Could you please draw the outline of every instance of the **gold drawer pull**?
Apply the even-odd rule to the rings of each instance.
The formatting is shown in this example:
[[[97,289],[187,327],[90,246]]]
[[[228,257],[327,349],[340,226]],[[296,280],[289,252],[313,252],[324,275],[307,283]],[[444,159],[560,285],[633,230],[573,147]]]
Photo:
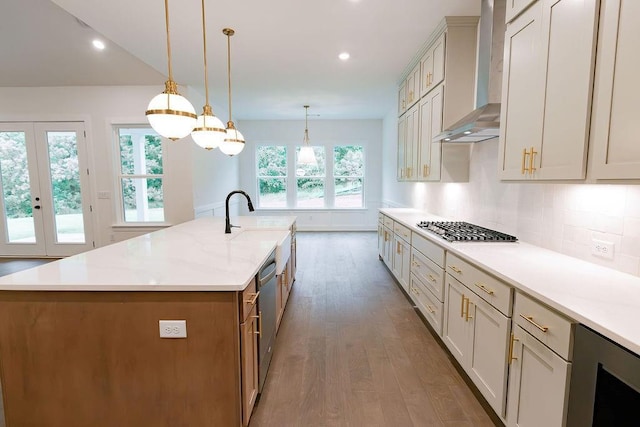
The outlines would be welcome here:
[[[414,287],[411,288],[413,293],[418,296],[420,295],[420,292]]]
[[[458,268],[455,266],[449,265],[448,268],[449,268],[453,271],[459,274],[463,272]]]
[[[259,315],[257,316],[250,316],[253,318],[257,318],[258,320],[258,331],[255,332],[255,334],[260,336],[262,331],[262,311],[259,311]]]
[[[428,274],[428,279],[432,282],[436,282],[436,279],[430,274]]]
[[[526,156],[529,155],[527,148],[523,149],[522,161],[521,170],[521,174],[523,174],[524,175],[527,170],[526,163]]]
[[[397,253],[399,254],[401,253],[400,246],[400,242],[397,242]]]
[[[515,341],[519,341],[519,339],[515,338],[514,333],[511,333],[510,338],[509,355],[509,359],[508,364],[511,364],[513,360],[517,360],[517,357],[513,356],[514,344]]]
[[[461,296],[461,312],[460,316],[463,317],[464,317],[464,307],[466,298],[465,297],[463,293]]]
[[[536,167],[535,169],[534,164],[535,155],[539,153],[533,149],[535,148],[533,147],[531,147],[531,151],[529,161],[529,173],[532,174],[536,171]]]
[[[419,265],[417,262],[413,261],[412,262],[412,266],[414,267],[418,267]]]
[[[427,304],[427,309],[430,313],[434,314],[432,313],[435,313],[435,309],[432,306],[428,305]]]
[[[490,295],[494,295],[494,291],[490,289],[487,288],[484,284],[480,283],[475,283],[475,286],[479,287],[481,289],[485,292]]]
[[[248,300],[245,300],[244,302],[251,305],[255,305],[259,296],[260,292],[261,291],[256,292],[258,293],[252,294],[252,299]]]
[[[519,316],[526,320],[537,328],[541,331],[545,333],[547,332],[549,328],[545,326],[542,326],[534,321],[533,316],[526,316],[522,314]]]

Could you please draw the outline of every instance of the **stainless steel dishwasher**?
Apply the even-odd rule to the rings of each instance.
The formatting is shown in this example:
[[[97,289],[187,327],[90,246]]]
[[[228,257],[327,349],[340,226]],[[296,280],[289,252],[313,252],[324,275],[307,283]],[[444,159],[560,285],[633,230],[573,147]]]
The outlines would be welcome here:
[[[260,269],[257,275],[256,282],[260,293],[258,301],[259,319],[259,338],[258,342],[259,358],[259,385],[258,389],[261,393],[266,377],[272,355],[272,351],[275,339],[276,323],[276,270],[275,249]]]

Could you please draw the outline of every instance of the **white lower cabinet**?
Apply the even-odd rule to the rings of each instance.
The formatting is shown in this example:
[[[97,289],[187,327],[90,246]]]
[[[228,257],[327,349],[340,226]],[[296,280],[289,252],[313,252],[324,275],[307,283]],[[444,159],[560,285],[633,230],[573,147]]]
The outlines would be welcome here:
[[[443,303],[439,301],[426,285],[414,274],[412,272],[410,279],[409,293],[416,306],[433,328],[438,335],[442,336],[442,327]]]
[[[519,326],[515,326],[513,331],[509,385],[508,407],[507,414],[507,426],[529,427],[530,426],[561,427],[565,425],[568,396],[568,380],[570,375],[571,363],[564,360]]]
[[[411,249],[410,244],[403,239],[398,235],[394,233],[392,246],[393,254],[393,259],[392,272],[406,292],[409,292],[410,270],[410,257]]]
[[[445,298],[445,312],[443,338],[446,345],[478,388],[488,402],[499,416],[504,417],[505,413],[507,382],[507,366],[506,362],[511,326],[511,320],[486,302],[464,285],[448,274],[446,279]]]

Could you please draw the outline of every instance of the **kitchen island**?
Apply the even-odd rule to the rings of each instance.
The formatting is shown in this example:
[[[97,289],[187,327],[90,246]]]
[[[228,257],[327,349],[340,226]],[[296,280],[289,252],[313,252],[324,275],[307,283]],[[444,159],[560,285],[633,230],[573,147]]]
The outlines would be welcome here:
[[[256,343],[259,324],[255,305],[257,298],[255,276],[261,266],[295,228],[295,217],[233,217],[233,223],[242,226],[224,235],[224,218],[209,217],[199,219],[0,278],[0,373],[7,426],[247,426],[256,394]],[[159,320],[186,320],[186,339],[160,338]],[[281,230],[281,237],[274,238],[278,233],[257,233],[256,230]]]

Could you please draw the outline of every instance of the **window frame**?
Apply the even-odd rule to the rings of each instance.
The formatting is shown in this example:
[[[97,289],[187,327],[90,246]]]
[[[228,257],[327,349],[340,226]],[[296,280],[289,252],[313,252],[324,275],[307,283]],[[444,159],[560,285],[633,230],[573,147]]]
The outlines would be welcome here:
[[[345,144],[334,144],[332,147],[332,162],[333,194],[332,201],[335,209],[343,209],[347,210],[356,209],[364,209],[366,206],[365,192],[366,184],[365,186],[366,168],[366,153],[365,146],[361,144],[343,143]],[[339,176],[335,174],[335,149],[338,147],[348,147],[346,146],[360,147],[362,152],[362,175]],[[350,178],[362,179],[362,189],[361,194],[362,204],[357,207],[335,207],[337,198],[336,191],[336,180],[341,178],[351,179]]]
[[[297,176],[298,162],[298,154],[303,145],[296,145],[294,148],[294,165],[293,165],[295,180],[293,193],[294,203],[293,209],[309,210],[320,209],[318,210],[326,209],[332,204],[327,197],[328,193],[327,189],[328,185],[327,179],[329,166],[326,154],[327,150],[325,145],[310,145],[314,150],[314,154],[316,154],[316,148],[320,148],[324,153],[324,175]],[[323,183],[323,205],[320,207],[302,207],[298,205],[298,179],[321,179]]]
[[[290,147],[286,144],[260,144],[255,146],[254,158],[255,166],[254,171],[255,175],[256,195],[257,202],[256,207],[257,209],[272,210],[288,209],[289,203],[289,197],[290,173],[289,169],[290,163],[289,159]],[[285,175],[277,176],[259,175],[259,164],[258,157],[260,147],[284,147],[285,151]],[[265,207],[261,206],[261,201],[262,199],[260,189],[260,179],[264,179],[269,178],[285,179],[285,207]]]
[[[115,148],[114,150],[115,188],[114,194],[117,194],[117,199],[114,204],[116,211],[116,227],[132,228],[141,227],[154,227],[168,225],[167,219],[165,177],[166,179],[167,147],[165,139],[155,132],[149,124],[139,123],[119,123],[112,124]],[[120,140],[120,133],[121,129],[146,129],[151,131],[151,133],[159,137],[161,142],[162,174],[134,174],[123,173],[122,156]],[[126,221],[124,196],[122,183],[124,179],[160,179],[162,183],[163,220],[159,221]],[[146,149],[145,151],[145,160],[146,158]]]

